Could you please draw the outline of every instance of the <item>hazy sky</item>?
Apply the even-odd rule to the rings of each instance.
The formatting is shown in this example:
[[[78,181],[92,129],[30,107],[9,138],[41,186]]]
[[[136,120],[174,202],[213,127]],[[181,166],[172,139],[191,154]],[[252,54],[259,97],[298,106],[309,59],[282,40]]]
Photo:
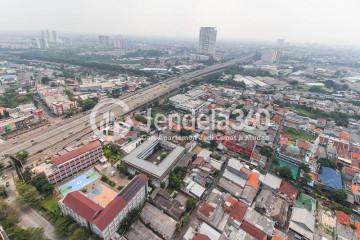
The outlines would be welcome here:
[[[249,40],[274,41],[278,38],[285,38],[290,41],[297,42],[313,42],[331,44],[353,44],[360,45],[360,0],[0,0],[0,31],[38,31],[42,29],[54,29],[60,32],[102,33],[130,35],[198,38],[199,26],[214,26],[218,28],[218,40]]]

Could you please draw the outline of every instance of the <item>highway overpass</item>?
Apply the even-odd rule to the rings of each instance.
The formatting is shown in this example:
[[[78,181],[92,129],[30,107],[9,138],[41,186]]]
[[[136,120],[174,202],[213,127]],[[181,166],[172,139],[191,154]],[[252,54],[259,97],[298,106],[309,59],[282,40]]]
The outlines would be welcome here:
[[[10,140],[0,144],[0,152],[2,157],[13,154],[21,150],[25,150],[29,152],[30,157],[28,162],[31,163],[34,161],[56,153],[72,143],[77,141],[85,136],[90,136],[92,132],[89,122],[90,122],[90,112],[86,112],[83,116],[73,120],[74,121],[65,120],[62,122],[51,126],[35,134],[28,139],[20,140],[15,144]],[[230,66],[251,60],[254,54],[250,54],[241,58],[232,60],[224,63],[214,65],[178,76],[170,78],[160,83],[157,83],[137,91],[130,96],[119,98],[129,106],[129,112],[149,103],[154,100],[166,95],[170,92],[175,90],[185,84],[189,83],[194,80],[220,71]],[[121,115],[123,115],[127,113],[119,111],[117,105],[109,105],[102,108],[100,114],[108,111],[117,112]]]

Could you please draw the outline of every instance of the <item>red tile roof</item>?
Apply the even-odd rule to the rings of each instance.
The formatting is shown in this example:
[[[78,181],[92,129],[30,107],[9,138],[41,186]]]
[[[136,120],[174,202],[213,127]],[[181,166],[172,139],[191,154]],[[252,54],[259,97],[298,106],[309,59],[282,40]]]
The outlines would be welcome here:
[[[116,216],[126,205],[126,203],[124,199],[120,197],[116,197],[115,199],[110,202],[102,212],[92,223],[96,225],[100,230],[104,230],[108,225]]]
[[[283,116],[282,116],[278,114],[277,114],[273,117],[272,121],[277,124],[278,124],[283,120]]]
[[[59,165],[68,161],[76,157],[85,153],[98,147],[101,145],[99,141],[97,140],[88,144],[78,148],[65,154],[58,157],[52,160],[52,163],[55,165]]]
[[[202,157],[198,156],[192,163],[193,165],[198,166],[202,165],[205,161],[206,160]]]
[[[284,194],[290,199],[294,201],[296,198],[299,192],[299,190],[297,189],[289,183],[283,180],[280,185],[279,190],[280,193]]]
[[[311,146],[311,144],[309,142],[300,140],[298,139],[296,142],[297,146],[302,149],[307,150],[309,150]]]
[[[207,203],[206,201],[205,203],[201,204],[198,210],[201,214],[207,217],[208,217],[214,212],[215,208]]]
[[[126,141],[126,139],[122,138],[114,142],[117,143],[115,144],[121,145],[125,143]]]
[[[356,234],[359,239],[360,237],[360,222],[356,222],[355,224],[356,230]]]
[[[63,201],[64,204],[75,212],[82,217],[89,221],[93,220],[97,213],[103,209],[103,208],[89,199],[79,191],[75,191],[67,194]]]
[[[247,180],[246,185],[250,186],[255,189],[257,190],[259,187],[260,182],[259,179],[259,174],[255,172],[252,172],[249,176]]]
[[[199,234],[197,234],[191,239],[194,240],[210,240],[210,238],[206,235],[198,233]]]
[[[247,206],[244,204],[240,202],[236,202],[234,205],[234,207],[231,212],[229,217],[231,221],[232,220],[236,220],[240,222],[242,222],[243,219],[247,210]]]
[[[360,160],[360,153],[356,152],[352,152],[352,158],[359,160]]]
[[[272,238],[272,240],[284,240],[281,236],[277,235],[273,235]]]
[[[253,237],[258,240],[265,240],[267,239],[267,235],[264,232],[253,225],[247,222],[248,221],[243,221],[243,222],[240,227],[240,228]]]
[[[346,132],[341,132],[339,135],[340,138],[344,140],[349,140],[350,139],[350,135]]]
[[[341,211],[336,211],[336,218],[337,220],[340,224],[350,226],[351,222],[350,216],[345,213]]]
[[[101,231],[105,229],[113,220],[119,213],[135,195],[141,187],[142,187],[146,184],[148,180],[147,176],[143,174],[139,174],[104,208],[103,208],[96,204],[94,202],[78,191],[74,192],[68,194],[63,201],[64,204],[72,209],[81,216],[91,223],[97,226]]]
[[[146,183],[148,179],[146,175],[142,174],[139,174],[124,188],[116,198],[111,201],[101,213],[101,214],[94,219],[92,223],[96,225],[101,231],[105,229],[126,205],[128,201],[130,201],[137,191],[132,194],[131,194],[129,199],[126,199],[126,195],[132,192],[132,191],[137,184],[141,184],[141,188]]]

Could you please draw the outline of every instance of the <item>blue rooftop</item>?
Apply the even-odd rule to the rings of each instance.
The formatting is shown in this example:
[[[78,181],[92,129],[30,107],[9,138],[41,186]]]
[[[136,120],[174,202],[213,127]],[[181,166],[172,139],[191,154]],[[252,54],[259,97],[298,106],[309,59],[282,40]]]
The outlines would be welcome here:
[[[331,168],[327,167],[322,167],[320,171],[320,182],[326,187],[330,189],[343,189],[341,175],[339,172]]]

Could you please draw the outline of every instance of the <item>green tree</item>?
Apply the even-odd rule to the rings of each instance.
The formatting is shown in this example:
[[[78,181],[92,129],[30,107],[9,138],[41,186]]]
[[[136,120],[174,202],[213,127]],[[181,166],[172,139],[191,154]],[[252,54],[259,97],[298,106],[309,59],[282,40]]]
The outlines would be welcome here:
[[[347,195],[345,191],[341,189],[335,189],[331,191],[328,195],[329,198],[334,201],[340,204],[344,204],[346,199],[347,199]]]
[[[310,172],[310,168],[308,164],[302,163],[301,163],[299,167],[299,169],[303,171],[305,173],[309,173]]]
[[[184,137],[185,136],[190,136],[191,135],[191,131],[184,128],[181,128],[180,133],[180,135]]]
[[[127,165],[122,162],[124,161],[121,161],[119,165],[118,163],[117,169],[118,167],[119,172],[125,175],[129,174],[128,173],[128,170]]]
[[[25,234],[29,237],[26,239],[42,240],[47,240],[47,239],[44,234],[44,229],[42,228],[31,228],[26,230],[27,234]]]
[[[282,166],[284,167],[280,167],[278,170],[279,174],[282,178],[284,178],[288,180],[292,179],[292,175],[290,167],[286,166]]]
[[[273,149],[271,147],[267,146],[262,146],[260,149],[261,156],[262,155],[268,157],[268,158],[272,156],[273,152]]]
[[[61,216],[57,218],[54,224],[55,232],[56,235],[60,237],[68,236],[72,233],[68,231],[67,231],[69,226],[73,223],[74,223],[72,219],[68,217],[63,217]]]
[[[70,233],[74,232],[79,226],[78,225],[76,222],[71,223],[69,226],[68,226],[66,231]]]
[[[8,236],[11,240],[28,240],[32,239],[41,240],[47,240],[47,239],[44,235],[43,229],[41,228],[33,228],[23,229],[17,226],[17,225],[19,221],[18,217],[18,213],[13,207],[2,201],[0,201],[0,225],[2,225],[6,232]]]
[[[33,177],[30,182],[41,194],[45,197],[51,196],[53,193],[54,188],[53,185],[48,182],[47,178],[43,175],[38,175],[34,177]]]
[[[196,205],[197,201],[195,199],[189,198],[186,202],[186,211],[188,212],[192,210]]]
[[[50,78],[46,76],[45,76],[41,78],[41,83],[45,85],[48,85],[50,81]]]
[[[80,105],[83,111],[86,111],[91,109],[95,107],[94,106],[98,103],[98,99],[97,98],[93,98],[91,99],[87,99],[80,102]]]
[[[5,164],[2,162],[0,162],[0,174],[2,172],[5,167]]]
[[[217,141],[213,139],[211,140],[210,141],[210,147],[211,149],[215,149],[218,145]]]
[[[300,179],[300,182],[305,185],[311,182],[312,180],[309,174],[308,173],[304,173]]]
[[[83,228],[81,227],[82,228],[78,228],[70,235],[69,240],[88,240],[89,236],[88,232]]]
[[[26,150],[20,150],[22,151],[18,151],[16,154],[16,158],[23,162],[24,163],[25,163],[27,159],[29,154],[28,153]]]
[[[317,163],[320,164],[321,167],[328,167],[334,169],[338,168],[337,167],[336,163],[335,162],[325,158],[321,158],[317,160]]]
[[[26,167],[24,171],[22,176],[23,176],[24,181],[27,183],[31,181],[31,179],[32,173],[30,168],[28,167]]]
[[[20,203],[24,204],[28,204],[31,206],[39,206],[39,205],[42,200],[42,198],[40,194],[36,189],[35,187],[29,184],[19,181],[17,181],[16,184],[16,189],[18,193],[17,199]]]
[[[127,232],[130,228],[131,224],[133,224],[135,222],[139,215],[141,211],[141,208],[134,208],[134,209],[130,211],[120,224],[119,229],[118,231],[122,234]]]
[[[174,169],[174,170],[170,172],[169,181],[169,187],[173,189],[179,190],[183,185],[183,179],[185,176],[186,172],[186,168],[180,167],[179,166]]]

